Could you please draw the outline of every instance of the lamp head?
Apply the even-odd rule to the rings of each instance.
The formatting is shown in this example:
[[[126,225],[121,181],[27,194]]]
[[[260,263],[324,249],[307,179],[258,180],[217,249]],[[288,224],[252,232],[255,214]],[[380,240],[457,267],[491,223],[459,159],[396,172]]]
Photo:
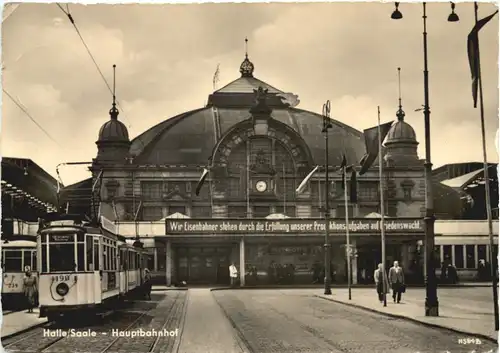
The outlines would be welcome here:
[[[402,19],[403,17],[402,13],[400,12],[398,8],[399,6],[399,2],[396,2],[395,5],[395,9],[391,15],[391,19],[398,20],[398,19]]]
[[[459,21],[459,17],[455,12],[455,5],[452,1],[451,3],[451,12],[448,18],[448,22],[457,22]]]

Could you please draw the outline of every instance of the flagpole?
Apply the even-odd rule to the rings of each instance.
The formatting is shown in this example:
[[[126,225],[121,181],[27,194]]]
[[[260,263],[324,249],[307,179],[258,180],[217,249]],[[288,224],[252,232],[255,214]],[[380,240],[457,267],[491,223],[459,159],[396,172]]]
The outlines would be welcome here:
[[[479,39],[478,37],[477,54],[477,67],[480,108],[481,131],[483,155],[483,164],[485,183],[485,187],[486,207],[488,224],[489,238],[489,250],[491,265],[492,286],[493,294],[494,314],[495,330],[499,331],[499,314],[498,297],[496,273],[496,267],[494,266],[493,251],[494,246],[492,216],[490,192],[489,167],[488,165],[487,156],[485,132],[484,107],[482,83],[480,60],[479,43]],[[477,25],[478,19],[478,3],[474,1],[475,22]]]
[[[343,167],[344,179],[344,189],[345,211],[346,235],[346,250],[347,266],[348,292],[349,300],[352,300],[351,289],[351,254],[350,243],[349,220],[349,215],[348,213],[349,209],[348,204],[347,181],[347,166]]]
[[[380,124],[380,108],[378,105],[378,135],[379,153],[378,153],[379,171],[380,209],[381,215],[380,227],[381,231],[381,255],[383,268],[383,304],[385,308],[387,305],[387,299],[386,294],[387,290],[386,273],[386,252],[385,229],[385,204],[384,197],[383,174],[383,168],[382,145],[382,140]]]
[[[246,193],[247,213],[247,218],[251,218],[250,195],[249,197],[250,191],[250,152],[250,141],[247,141],[246,148]]]

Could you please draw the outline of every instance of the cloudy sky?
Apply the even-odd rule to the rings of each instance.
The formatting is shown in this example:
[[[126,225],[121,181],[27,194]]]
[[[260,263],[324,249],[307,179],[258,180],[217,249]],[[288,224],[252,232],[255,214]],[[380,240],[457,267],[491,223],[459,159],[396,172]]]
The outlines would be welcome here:
[[[220,87],[239,77],[239,66],[244,56],[244,37],[249,38],[249,57],[255,65],[255,76],[282,90],[298,94],[301,101],[300,108],[320,112],[324,102],[330,98],[333,117],[360,130],[377,125],[377,104],[381,107],[383,121],[394,119],[398,104],[397,67],[402,67],[402,92],[406,121],[414,127],[420,142],[419,155],[424,156],[424,129],[422,112],[415,112],[423,103],[422,4],[401,4],[404,19],[397,21],[390,19],[394,4],[358,3],[296,4],[113,5],[69,5],[69,9],[80,32],[110,84],[112,80],[112,65],[117,64],[117,95],[121,108],[120,118],[127,126],[132,138],[156,124],[181,112],[202,107],[213,90],[211,77],[220,63]],[[96,156],[96,140],[100,126],[109,119],[111,95],[69,20],[56,4],[23,4],[2,24],[3,88],[19,102],[53,138],[53,143],[4,93],[2,100],[2,156],[31,158],[54,176],[57,163],[72,161],[89,161]],[[469,69],[466,51],[466,40],[474,21],[473,3],[458,3],[456,10],[460,17],[459,23],[446,22],[451,7],[446,3],[428,4],[428,23],[432,156],[435,167],[451,162],[482,161],[481,136],[479,109],[473,109]],[[495,140],[498,127],[498,15],[480,33],[488,154],[490,162],[498,162]],[[82,166],[61,168],[62,181],[67,185],[91,176]],[[495,11],[494,5],[480,4],[480,18]]]

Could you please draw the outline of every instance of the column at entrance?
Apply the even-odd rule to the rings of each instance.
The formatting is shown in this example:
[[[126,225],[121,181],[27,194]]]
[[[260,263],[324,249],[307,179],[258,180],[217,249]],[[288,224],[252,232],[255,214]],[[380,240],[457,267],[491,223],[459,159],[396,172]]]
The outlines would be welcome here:
[[[240,276],[240,286],[245,286],[245,243],[244,238],[241,238],[240,241],[239,257],[240,261],[239,260]]]
[[[171,241],[167,239],[166,246],[166,267],[165,265],[166,273],[166,285],[171,287],[172,283],[172,263],[173,265],[172,258],[172,248]]]

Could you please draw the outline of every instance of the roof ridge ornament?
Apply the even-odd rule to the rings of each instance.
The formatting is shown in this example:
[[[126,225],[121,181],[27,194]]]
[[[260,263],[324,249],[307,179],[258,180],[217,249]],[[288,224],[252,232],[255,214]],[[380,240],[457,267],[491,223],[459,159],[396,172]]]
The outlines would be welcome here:
[[[114,64],[113,67],[113,96],[112,107],[109,112],[111,120],[118,120],[119,111],[118,110],[116,107],[116,97],[115,93],[116,87],[116,64]]]
[[[248,59],[248,40],[249,39],[245,38],[245,58],[241,65],[240,64],[240,69],[241,77],[253,77],[254,68],[254,64]]]
[[[401,68],[398,67],[398,78],[399,96],[399,108],[397,112],[396,111],[396,115],[398,119],[398,121],[404,121],[405,113],[402,108],[401,88],[401,76],[400,74]]]

